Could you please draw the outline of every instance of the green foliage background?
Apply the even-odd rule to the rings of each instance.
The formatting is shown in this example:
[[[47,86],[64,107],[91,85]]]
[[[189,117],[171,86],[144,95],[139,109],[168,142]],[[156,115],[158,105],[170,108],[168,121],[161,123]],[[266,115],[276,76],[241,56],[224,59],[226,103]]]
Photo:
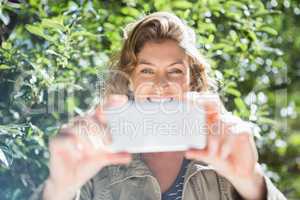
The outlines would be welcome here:
[[[106,68],[109,58],[120,49],[122,42],[122,27],[147,13],[163,10],[172,11],[194,28],[198,38],[197,43],[200,50],[211,62],[215,77],[219,84],[219,92],[227,108],[243,118],[257,124],[256,140],[260,155],[260,160],[266,172],[289,199],[300,199],[300,125],[297,114],[300,109],[300,93],[298,89],[300,85],[300,2],[296,0],[241,0],[237,1],[227,0],[171,0],[149,1],[143,0],[101,1],[93,0],[64,1],[44,0],[12,1],[0,0],[0,28],[1,38],[0,61],[0,199],[27,199],[32,192],[47,176],[47,166],[48,158],[47,143],[50,137],[55,135],[59,126],[74,115],[84,112],[97,98],[97,82],[99,75]],[[59,94],[63,96],[64,101],[57,103]]]

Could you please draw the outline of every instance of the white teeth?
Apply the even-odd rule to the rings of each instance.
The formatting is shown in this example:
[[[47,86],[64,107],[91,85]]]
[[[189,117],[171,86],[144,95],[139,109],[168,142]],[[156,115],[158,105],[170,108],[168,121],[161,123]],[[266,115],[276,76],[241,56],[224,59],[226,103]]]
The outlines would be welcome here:
[[[148,97],[148,99],[147,97],[148,101],[153,102],[161,102],[162,103],[166,102],[170,102],[174,99],[172,97],[170,98],[152,98]]]

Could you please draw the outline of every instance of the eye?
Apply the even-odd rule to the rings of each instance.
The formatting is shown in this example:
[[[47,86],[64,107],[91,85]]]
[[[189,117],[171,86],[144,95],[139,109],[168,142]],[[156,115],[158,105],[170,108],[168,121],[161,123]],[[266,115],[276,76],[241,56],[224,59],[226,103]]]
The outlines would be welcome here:
[[[181,74],[184,72],[181,70],[176,68],[171,70],[167,73],[174,74]]]
[[[140,72],[144,74],[152,74],[155,72],[151,69],[149,68],[145,68],[140,71]]]

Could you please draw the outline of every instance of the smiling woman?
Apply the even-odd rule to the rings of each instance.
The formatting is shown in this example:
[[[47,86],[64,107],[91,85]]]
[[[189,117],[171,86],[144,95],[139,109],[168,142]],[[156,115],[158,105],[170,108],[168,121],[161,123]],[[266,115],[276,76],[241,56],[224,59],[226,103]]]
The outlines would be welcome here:
[[[173,83],[177,80],[177,84],[173,87],[184,85],[184,91],[190,90],[193,91],[205,91],[216,88],[214,81],[210,79],[208,75],[210,68],[206,61],[196,48],[196,39],[194,31],[181,20],[172,14],[165,12],[152,13],[146,17],[128,25],[124,30],[124,36],[125,40],[119,57],[111,68],[119,73],[111,77],[110,81],[108,81],[106,95],[111,94],[127,94],[129,90],[133,90],[136,88],[128,88],[133,86],[131,81],[139,81],[144,78],[149,79],[157,78],[157,73],[161,74],[162,69],[168,72],[169,76]]]
[[[106,103],[99,106],[85,116],[74,119],[68,124],[62,127],[59,136],[50,141],[50,173],[46,182],[35,195],[32,199],[70,199],[75,198],[83,200],[95,199],[99,200],[160,199],[166,200],[177,199],[191,200],[206,199],[256,199],[281,200],[286,199],[262,172],[258,163],[258,156],[251,130],[247,123],[227,112],[221,112],[218,108],[222,104],[219,98],[207,99],[203,92],[213,91],[214,83],[208,76],[209,67],[196,48],[194,32],[186,24],[173,14],[165,12],[158,12],[149,15],[126,27],[124,44],[117,62],[110,68],[119,72],[109,78],[106,90]],[[107,125],[107,120],[102,111],[106,107],[120,106],[127,102],[128,96],[136,101],[170,101],[174,100],[201,103],[205,109],[206,124],[208,128],[207,145],[204,149],[192,149],[185,151],[144,153],[132,155],[125,153],[112,153],[107,150],[106,145],[110,139],[107,134],[103,134]],[[97,149],[92,145],[91,140],[98,142]],[[191,91],[194,95],[190,96]]]
[[[137,54],[138,60],[137,66],[132,73],[132,89],[134,92],[135,99],[146,98],[150,98],[152,101],[156,98],[162,97],[167,98],[179,98],[186,92],[190,90],[190,84],[189,67],[188,58],[183,50],[178,46],[177,42],[170,40],[166,40],[159,43],[151,42],[146,43],[142,51]]]

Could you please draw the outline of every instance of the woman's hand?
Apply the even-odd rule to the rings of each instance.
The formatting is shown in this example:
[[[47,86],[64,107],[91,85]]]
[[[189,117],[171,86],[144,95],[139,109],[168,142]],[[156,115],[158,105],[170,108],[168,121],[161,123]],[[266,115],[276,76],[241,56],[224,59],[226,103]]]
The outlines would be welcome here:
[[[193,93],[192,95],[187,95],[187,101],[203,106],[206,113],[206,126],[208,131],[207,144],[206,148],[201,150],[195,149],[188,150],[186,153],[186,157],[190,159],[202,160],[213,167],[216,171],[230,181],[243,198],[248,199],[265,199],[266,193],[266,188],[263,175],[262,174],[258,164],[258,155],[253,136],[251,127],[248,123],[233,115],[227,112],[224,113],[224,108],[219,98],[215,95]]]
[[[116,95],[111,95],[107,100],[103,107],[98,107],[91,113],[83,117],[77,117],[68,124],[62,127],[57,137],[51,140],[49,144],[50,156],[49,170],[50,172],[44,191],[44,199],[54,199],[58,200],[67,199],[72,199],[75,195],[77,190],[83,185],[100,170],[105,166],[113,164],[125,164],[129,163],[131,159],[131,155],[127,153],[112,153],[106,148],[106,144],[110,143],[109,133],[105,130],[106,126],[106,120],[102,110],[107,107],[119,106],[126,103],[127,99],[126,96]]]

